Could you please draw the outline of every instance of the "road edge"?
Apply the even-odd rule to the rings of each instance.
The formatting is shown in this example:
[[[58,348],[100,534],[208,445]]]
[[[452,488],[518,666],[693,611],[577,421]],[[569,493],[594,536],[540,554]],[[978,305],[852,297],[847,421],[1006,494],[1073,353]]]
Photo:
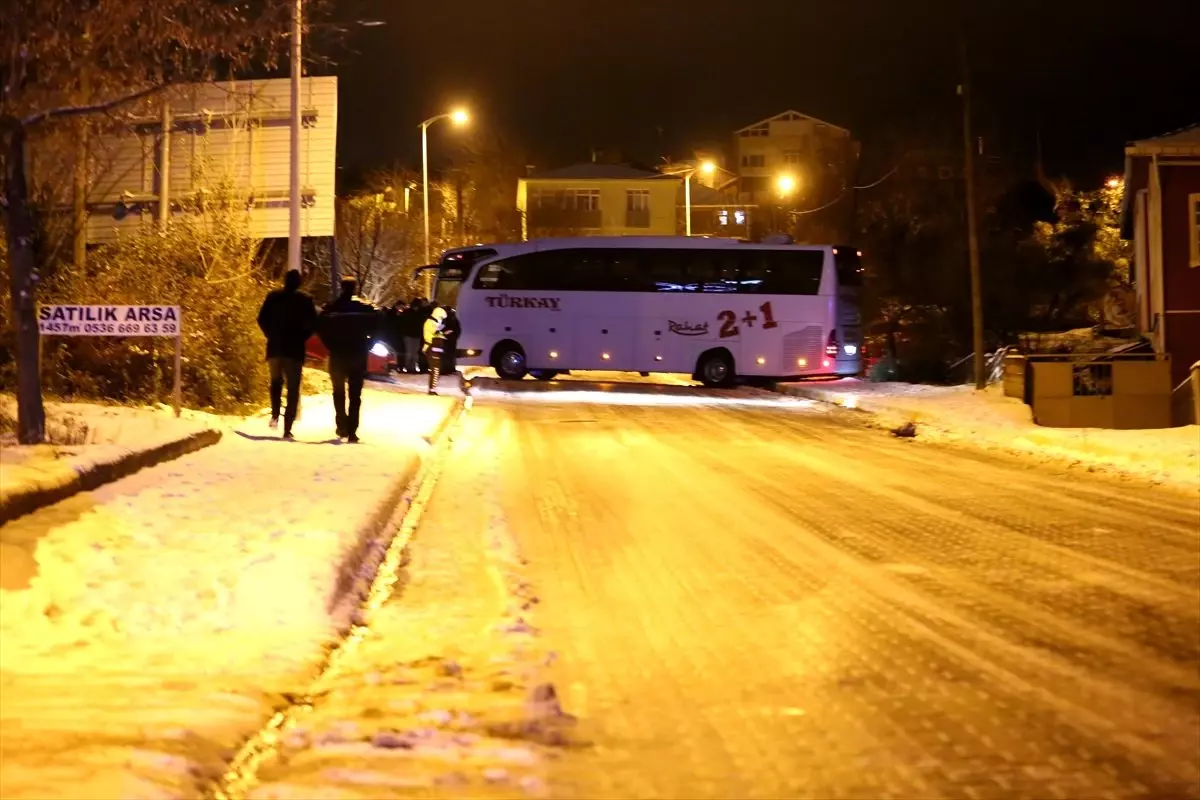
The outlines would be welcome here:
[[[334,634],[308,683],[309,690],[341,662],[348,647],[353,647],[361,638],[368,610],[389,596],[394,583],[386,573],[398,566],[435,486],[440,463],[472,404],[463,397],[454,399],[440,423],[424,438],[432,447],[417,459],[415,467],[407,471],[396,481],[397,491],[389,494],[390,504],[384,502],[361,531],[374,530],[361,536],[361,544],[349,553],[339,569],[338,585],[328,607]],[[244,797],[245,789],[254,783],[260,764],[273,756],[280,732],[292,724],[295,713],[310,704],[305,694],[285,695],[283,705],[274,709],[222,765],[219,773],[199,780],[196,785],[201,797],[222,800]]]
[[[1076,451],[1046,452],[1039,455],[1039,451],[996,443],[991,445],[982,445],[965,436],[955,436],[933,440],[922,439],[920,431],[923,424],[919,419],[913,421],[916,427],[916,435],[913,440],[927,446],[940,446],[969,452],[1003,456],[1029,468],[1047,466],[1068,472],[1085,472],[1094,477],[1098,477],[1124,484],[1138,484],[1173,493],[1194,497],[1197,487],[1165,479],[1156,479],[1147,474],[1128,470],[1111,460],[1096,458],[1096,454]],[[886,412],[874,410],[841,401],[839,393],[832,390],[795,383],[776,383],[771,386],[772,391],[789,396],[799,397],[832,406],[854,415],[870,428],[882,431],[891,431],[896,420],[886,421]],[[1022,437],[1036,443],[1039,439],[1035,434]],[[903,419],[907,415],[899,414],[896,419]]]
[[[0,505],[0,525],[35,512],[86,491],[93,491],[105,485],[125,478],[139,471],[177,459],[218,443],[224,434],[217,428],[206,428],[146,449],[134,450],[112,459],[96,462],[81,468],[77,468],[64,480],[51,486],[43,485],[17,491],[6,497]]]
[[[375,575],[393,540],[401,529],[428,474],[430,462],[439,457],[439,451],[453,427],[460,419],[464,410],[464,398],[454,398],[434,429],[420,439],[429,446],[425,453],[419,453],[407,470],[399,474],[370,517],[360,525],[354,546],[346,553],[336,571],[337,578],[333,589],[326,602],[326,609],[332,619],[334,635],[339,639],[345,636],[353,625],[354,612],[366,600]]]

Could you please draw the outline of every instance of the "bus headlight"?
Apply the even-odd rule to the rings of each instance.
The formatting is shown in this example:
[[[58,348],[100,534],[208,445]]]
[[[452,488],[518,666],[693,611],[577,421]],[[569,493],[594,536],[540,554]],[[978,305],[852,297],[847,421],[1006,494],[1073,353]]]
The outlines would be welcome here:
[[[378,357],[388,357],[391,353],[387,346],[380,342],[375,342],[371,348],[370,353]]]
[[[845,354],[850,355],[857,355],[858,349],[856,345],[848,344],[843,346],[843,350]]]

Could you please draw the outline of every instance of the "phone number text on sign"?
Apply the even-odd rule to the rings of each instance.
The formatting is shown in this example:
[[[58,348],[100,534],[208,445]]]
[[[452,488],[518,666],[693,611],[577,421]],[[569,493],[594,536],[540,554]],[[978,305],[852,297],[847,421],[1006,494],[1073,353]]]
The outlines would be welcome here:
[[[179,336],[181,332],[181,315],[179,306],[73,305],[47,305],[38,307],[38,318],[39,332],[43,335],[92,336]]]

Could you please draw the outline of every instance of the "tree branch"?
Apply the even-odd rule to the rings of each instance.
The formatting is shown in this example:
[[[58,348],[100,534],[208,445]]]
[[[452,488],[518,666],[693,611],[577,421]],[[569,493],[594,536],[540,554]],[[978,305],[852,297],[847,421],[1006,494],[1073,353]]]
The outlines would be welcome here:
[[[31,115],[20,120],[20,124],[24,127],[30,127],[52,119],[105,113],[119,106],[129,103],[157,94],[165,89],[166,85],[156,85],[106,102],[80,106],[66,106],[48,110]]]

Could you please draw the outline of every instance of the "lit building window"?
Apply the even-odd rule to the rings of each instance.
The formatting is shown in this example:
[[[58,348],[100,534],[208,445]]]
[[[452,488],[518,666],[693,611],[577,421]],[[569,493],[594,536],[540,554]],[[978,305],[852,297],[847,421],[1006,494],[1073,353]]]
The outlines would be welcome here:
[[[746,215],[744,210],[735,210],[734,215],[734,220],[736,225],[744,225],[746,221]]]
[[[718,212],[718,221],[720,225],[725,226],[729,224],[729,214],[727,210],[723,209]]]

